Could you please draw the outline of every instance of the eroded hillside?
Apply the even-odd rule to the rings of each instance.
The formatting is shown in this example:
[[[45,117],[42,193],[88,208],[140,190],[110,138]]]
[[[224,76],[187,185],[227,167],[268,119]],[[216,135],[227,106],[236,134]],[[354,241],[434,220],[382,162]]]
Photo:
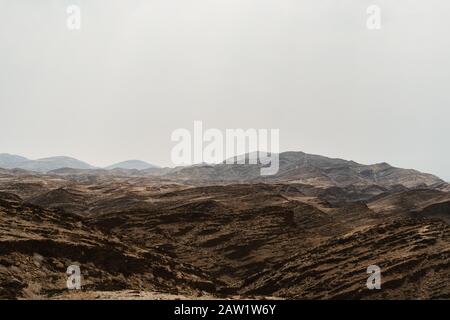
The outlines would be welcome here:
[[[294,182],[205,184],[188,183],[159,177],[92,174],[36,174],[15,170],[2,170],[0,177],[0,297],[5,298],[83,298],[108,297],[113,298],[172,297],[270,297],[294,299],[353,298],[449,298],[450,235],[448,223],[450,194],[442,188],[368,185],[332,186],[317,186]],[[67,267],[73,264],[80,265],[83,277],[83,290],[77,294],[66,289]],[[373,264],[380,266],[383,276],[383,289],[375,291],[366,289],[367,267]]]

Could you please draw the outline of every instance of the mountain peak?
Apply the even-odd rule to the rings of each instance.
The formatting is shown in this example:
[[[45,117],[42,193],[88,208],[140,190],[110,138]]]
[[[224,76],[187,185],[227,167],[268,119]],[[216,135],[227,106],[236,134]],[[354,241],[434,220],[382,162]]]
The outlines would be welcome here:
[[[153,168],[157,168],[157,166],[151,164],[141,160],[127,160],[109,166],[104,169],[110,170],[115,169],[130,169],[143,170]]]
[[[0,168],[11,169],[22,163],[29,161],[30,160],[24,157],[12,154],[4,153],[0,153]]]
[[[65,156],[59,156],[43,158],[35,160],[31,160],[21,156],[7,154],[3,153],[4,154],[0,154],[0,168],[13,169],[15,168],[20,169],[39,172],[47,172],[53,170],[67,167],[77,169],[92,169],[96,167],[74,158]]]

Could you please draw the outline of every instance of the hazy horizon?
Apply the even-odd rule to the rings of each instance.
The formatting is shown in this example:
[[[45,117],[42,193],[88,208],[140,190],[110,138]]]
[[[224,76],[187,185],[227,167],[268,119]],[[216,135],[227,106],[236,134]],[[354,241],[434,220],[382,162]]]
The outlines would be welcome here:
[[[299,151],[368,164],[387,162],[394,166],[435,174],[446,181],[450,180],[449,124],[450,40],[447,36],[450,20],[446,17],[450,4],[443,0],[419,1],[351,0],[337,1],[289,0],[149,0],[117,0],[71,1],[49,0],[44,3],[30,0],[12,1],[0,0],[0,113],[2,120],[0,131],[0,152],[20,155],[33,159],[55,156],[70,156],[100,167],[131,159],[142,160],[158,166],[171,166],[171,131],[180,128],[192,129],[194,120],[202,120],[206,128],[280,128],[280,151]],[[81,30],[68,30],[66,7],[72,3],[81,7]],[[373,4],[381,6],[381,30],[367,30],[367,7]]]
[[[13,154],[6,152],[0,152],[0,154],[6,154],[20,156],[27,158],[29,160],[37,160],[55,157],[69,157],[86,163],[96,168],[103,169],[109,166],[117,164],[128,161],[143,161],[149,164],[154,166],[164,168],[164,167],[173,168],[177,166],[173,164],[165,165],[161,165],[157,163],[153,163],[152,161],[143,159],[126,158],[113,162],[99,165],[85,160],[81,158],[75,156],[69,155],[49,155],[47,156],[34,158],[28,157],[22,154]],[[336,157],[331,156],[323,154],[315,154],[301,150],[285,150],[280,152],[280,154],[286,152],[302,152],[313,155],[326,156],[324,157],[346,160],[350,161],[354,161],[360,164],[365,165],[369,165],[376,164],[382,162],[372,163],[362,163],[356,160],[352,159],[347,159]],[[406,169],[418,169],[414,168],[410,168],[400,167],[391,163],[387,163],[391,166]],[[433,175],[437,176],[445,181],[450,182],[450,181],[436,174]],[[420,172],[432,174],[434,173],[425,171]],[[200,163],[194,163],[191,165],[196,165]],[[225,157],[223,160],[226,161]]]

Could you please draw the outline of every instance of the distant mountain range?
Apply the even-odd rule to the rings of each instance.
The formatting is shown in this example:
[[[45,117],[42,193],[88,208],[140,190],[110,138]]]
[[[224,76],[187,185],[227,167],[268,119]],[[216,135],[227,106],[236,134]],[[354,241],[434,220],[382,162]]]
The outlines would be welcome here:
[[[9,169],[21,169],[45,173],[64,175],[78,175],[82,174],[101,175],[157,176],[180,181],[208,183],[239,182],[283,182],[300,183],[326,187],[333,186],[379,186],[385,188],[391,188],[399,185],[409,188],[415,188],[424,186],[448,189],[448,184],[436,176],[411,169],[396,168],[386,163],[381,163],[370,165],[364,165],[351,161],[310,154],[302,152],[284,152],[279,154],[279,172],[274,176],[260,176],[261,164],[205,164],[172,168],[161,168],[139,160],[130,160],[111,165],[105,168],[98,168],[79,160],[68,157],[54,157],[35,160],[30,160],[21,156],[6,154],[0,154],[0,168]],[[251,158],[252,154],[245,157]]]
[[[0,167],[7,169],[22,169],[31,171],[42,172],[46,172],[64,167],[78,169],[91,169],[95,168],[95,167],[74,158],[62,156],[43,158],[35,160],[31,160],[21,156],[6,154],[0,154]]]
[[[31,160],[21,156],[2,153],[0,156],[0,168],[9,169],[20,169],[45,173],[47,172],[64,168],[85,170],[100,169],[87,163],[74,158],[62,156],[43,158],[35,160]],[[114,164],[105,168],[107,170],[117,169],[140,170],[154,168],[158,167],[142,161],[138,160],[130,160]]]

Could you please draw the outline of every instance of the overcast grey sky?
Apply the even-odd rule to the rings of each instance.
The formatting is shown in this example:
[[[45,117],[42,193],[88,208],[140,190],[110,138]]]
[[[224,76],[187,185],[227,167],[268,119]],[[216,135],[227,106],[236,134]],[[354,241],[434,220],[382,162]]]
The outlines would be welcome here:
[[[127,159],[140,159],[159,165],[170,165],[171,132],[178,128],[192,129],[194,120],[202,120],[205,128],[280,128],[280,150],[296,150],[353,160],[367,164],[385,161],[397,166],[434,173],[450,181],[449,119],[450,115],[450,2],[446,0],[372,0],[71,0],[0,0],[0,151],[36,158],[57,155],[69,155],[100,166]],[[81,31],[70,31],[66,25],[66,8],[70,3],[81,6]],[[375,4],[381,8],[381,30],[370,30],[366,28],[367,6]]]

